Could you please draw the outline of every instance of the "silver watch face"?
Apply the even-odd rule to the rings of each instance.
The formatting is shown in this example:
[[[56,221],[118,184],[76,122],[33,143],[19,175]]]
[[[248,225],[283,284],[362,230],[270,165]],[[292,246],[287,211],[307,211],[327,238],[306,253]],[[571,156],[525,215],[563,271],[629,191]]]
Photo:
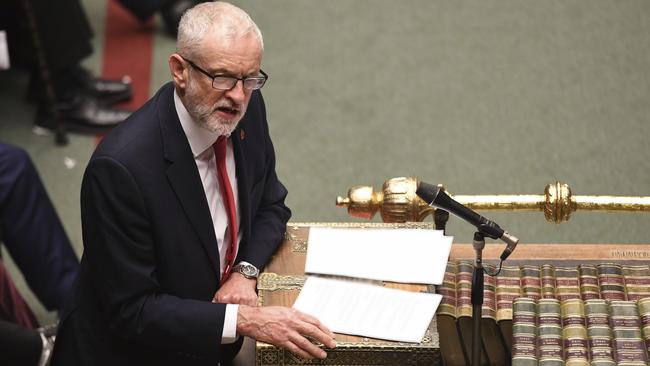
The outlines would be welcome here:
[[[242,267],[243,273],[250,276],[254,275],[256,271],[255,272],[255,268],[251,266],[246,265]]]
[[[257,277],[258,273],[258,271],[256,267],[252,265],[246,264],[242,264],[237,266],[236,271],[244,275],[245,277],[250,278]]]

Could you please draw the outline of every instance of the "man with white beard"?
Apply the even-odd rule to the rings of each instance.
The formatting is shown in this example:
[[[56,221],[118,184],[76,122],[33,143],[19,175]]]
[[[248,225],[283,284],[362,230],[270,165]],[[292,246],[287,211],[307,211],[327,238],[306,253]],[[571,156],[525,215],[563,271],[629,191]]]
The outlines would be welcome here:
[[[180,21],[176,52],[168,59],[173,82],[163,86],[153,98],[119,127],[103,139],[86,168],[81,195],[84,252],[74,294],[62,316],[52,365],[228,365],[237,353],[245,336],[279,346],[306,358],[324,358],[327,354],[309,339],[334,348],[333,333],[314,318],[287,307],[257,307],[256,282],[259,269],[266,264],[282,239],[291,211],[283,204],[287,192],[275,173],[275,153],[269,134],[264,105],[260,90],[269,77],[260,68],[263,50],[262,36],[257,26],[244,11],[228,3],[215,2],[201,4],[189,10]]]

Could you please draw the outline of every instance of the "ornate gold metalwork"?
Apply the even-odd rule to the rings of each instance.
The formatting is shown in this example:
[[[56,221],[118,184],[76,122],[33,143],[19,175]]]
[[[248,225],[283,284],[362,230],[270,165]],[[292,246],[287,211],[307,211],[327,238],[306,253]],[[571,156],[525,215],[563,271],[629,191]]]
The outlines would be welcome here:
[[[285,233],[284,238],[287,242],[291,243],[291,247],[293,252],[306,252],[307,246],[307,240],[298,238],[296,235],[289,232],[289,228],[288,227]],[[298,228],[294,225],[291,230],[292,231],[296,231]]]
[[[544,214],[546,219],[551,222],[560,223],[563,221],[568,221],[572,212],[576,210],[576,205],[571,201],[572,194],[568,185],[557,182],[556,183],[547,185],[545,189],[545,197]]]
[[[290,223],[288,226],[284,236],[285,240],[291,244],[292,252],[303,253],[307,251],[307,246],[308,240],[299,238],[299,237],[291,232],[296,231],[301,227],[326,227],[349,228],[397,228],[420,229],[434,229],[433,223],[412,222],[396,223],[355,223],[351,222],[333,223],[315,222],[313,223]]]
[[[277,290],[297,290],[301,289],[304,284],[305,280],[305,276],[279,275],[275,273],[263,272],[265,273],[261,273],[258,279],[257,286],[258,290],[274,291]]]
[[[615,212],[619,211],[634,212],[650,212],[650,197],[645,196],[583,196],[573,195],[567,184],[557,182],[547,186],[543,195],[452,195],[455,200],[475,210],[495,210],[512,211],[516,210],[543,211],[547,221],[557,223],[567,221],[572,213],[578,210]],[[337,197],[336,203],[338,207],[347,207],[348,213],[352,216],[370,219],[379,211],[383,221],[388,223],[412,221],[421,221],[429,214],[433,213],[433,208],[428,205],[415,194],[419,181],[414,177],[400,177],[387,180],[383,185],[381,192],[375,192],[372,186],[356,186],[349,189],[347,197]]]
[[[336,349],[327,349],[328,357],[324,360],[307,360],[300,358],[288,351],[262,342],[257,342],[256,349],[256,366],[296,365],[354,365],[399,366],[432,366],[441,364],[439,348],[439,341],[435,316],[420,344],[387,341],[370,343],[366,337],[360,342],[344,342],[338,341]]]
[[[347,207],[348,212],[351,216],[370,219],[379,211],[384,222],[395,222],[422,221],[422,217],[434,210],[417,196],[415,192],[418,184],[417,178],[411,177],[400,177],[388,180],[384,182],[381,192],[375,192],[372,186],[356,186],[349,189],[347,198],[337,197],[336,204],[340,207]]]
[[[387,348],[353,347],[348,348],[338,342],[336,349],[327,350],[328,357],[324,360],[306,360],[298,357],[283,349],[270,346],[264,346],[258,345],[256,353],[256,366],[277,366],[281,365],[285,366],[302,365],[335,365],[339,366],[362,365],[389,366],[435,366],[441,364],[440,353],[438,348],[420,349],[387,347]]]

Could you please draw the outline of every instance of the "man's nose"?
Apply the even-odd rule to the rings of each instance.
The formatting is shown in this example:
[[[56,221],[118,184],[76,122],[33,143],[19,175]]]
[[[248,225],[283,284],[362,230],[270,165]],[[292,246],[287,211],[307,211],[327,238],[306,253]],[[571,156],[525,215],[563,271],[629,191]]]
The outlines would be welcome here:
[[[237,80],[236,84],[231,89],[227,91],[227,95],[232,99],[237,102],[241,102],[244,100],[245,96],[245,92],[246,90],[244,89],[243,80]]]

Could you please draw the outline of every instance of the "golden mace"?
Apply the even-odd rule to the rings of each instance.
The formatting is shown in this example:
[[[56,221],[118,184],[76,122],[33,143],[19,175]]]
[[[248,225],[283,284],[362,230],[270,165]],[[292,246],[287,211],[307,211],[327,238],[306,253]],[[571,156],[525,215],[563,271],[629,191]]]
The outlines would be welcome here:
[[[636,196],[589,196],[573,195],[567,184],[557,182],[546,186],[543,195],[449,195],[456,201],[474,210],[505,211],[523,210],[530,211],[543,211],[547,221],[557,223],[568,221],[572,213],[578,210],[617,212],[623,211],[630,212],[650,212],[650,197]],[[337,207],[346,207],[350,216],[370,219],[379,211],[384,222],[391,223],[399,223],[411,221],[421,221],[435,210],[415,194],[419,182],[416,177],[398,177],[385,181],[381,192],[375,192],[373,186],[356,186],[349,189],[346,197],[337,197],[336,202]]]

